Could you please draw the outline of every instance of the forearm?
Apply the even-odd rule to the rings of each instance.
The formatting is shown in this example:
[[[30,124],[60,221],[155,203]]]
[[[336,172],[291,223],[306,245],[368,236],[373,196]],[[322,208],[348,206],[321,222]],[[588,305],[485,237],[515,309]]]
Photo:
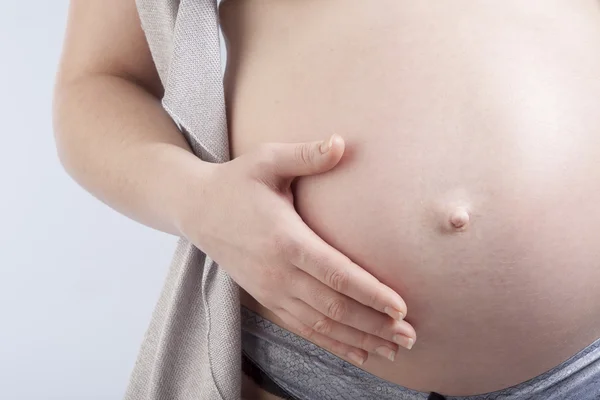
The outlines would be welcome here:
[[[54,115],[55,132],[59,156],[67,172],[82,186],[99,199],[123,214],[146,225],[179,236],[183,208],[200,199],[194,199],[211,167],[193,154],[184,138],[162,107],[158,99],[139,86],[123,78],[102,74],[92,74],[69,81],[59,81],[55,92]]]

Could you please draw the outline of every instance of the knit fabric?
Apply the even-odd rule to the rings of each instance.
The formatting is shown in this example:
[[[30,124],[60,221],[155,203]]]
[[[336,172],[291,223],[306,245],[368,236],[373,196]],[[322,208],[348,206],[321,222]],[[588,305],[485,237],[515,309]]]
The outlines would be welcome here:
[[[435,393],[426,393],[412,390],[390,382],[369,373],[343,360],[303,338],[281,327],[246,308],[242,307],[241,311],[243,346],[244,355],[265,375],[290,397],[299,400],[475,400],[600,400],[600,338],[557,366],[529,380],[507,388],[483,394],[468,396],[445,396]]]
[[[241,335],[239,293],[238,287],[218,265],[188,241],[182,239],[178,244],[166,281],[145,337],[125,395],[125,400],[236,400],[240,398],[241,384]],[[182,131],[197,156],[208,162],[221,163],[229,160],[229,149],[221,68],[217,5],[217,0],[137,0],[138,10],[143,28],[165,91],[163,106]]]

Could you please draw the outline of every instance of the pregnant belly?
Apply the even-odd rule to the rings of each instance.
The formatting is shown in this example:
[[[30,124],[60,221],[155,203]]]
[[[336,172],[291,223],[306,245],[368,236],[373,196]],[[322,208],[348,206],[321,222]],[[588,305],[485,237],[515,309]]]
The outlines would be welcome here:
[[[329,173],[298,180],[295,192],[297,210],[309,226],[324,239],[396,291],[407,301],[409,319],[419,337],[413,350],[400,353],[395,364],[373,356],[363,368],[381,377],[414,389],[458,395],[481,393],[511,386],[542,373],[600,337],[600,163],[600,12],[595,1],[496,2],[464,7],[426,2],[385,1],[385,10],[360,1],[228,1],[221,8],[229,52],[226,86],[233,157],[238,156],[265,142],[291,142],[323,139],[335,131],[346,139],[347,149],[341,164]],[[468,224],[458,228],[452,224],[452,215],[469,215]],[[260,312],[276,320],[263,308]]]

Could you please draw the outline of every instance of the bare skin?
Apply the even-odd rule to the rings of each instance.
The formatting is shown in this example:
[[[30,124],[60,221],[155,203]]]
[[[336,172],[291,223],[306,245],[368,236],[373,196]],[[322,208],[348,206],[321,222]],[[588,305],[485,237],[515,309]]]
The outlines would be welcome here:
[[[456,395],[471,395],[509,387],[545,372],[600,337],[599,201],[600,117],[600,11],[598,1],[421,2],[386,0],[375,5],[359,0],[247,1],[228,0],[221,5],[222,22],[228,43],[229,59],[226,82],[232,152],[237,158],[268,141],[310,141],[333,131],[344,135],[347,152],[339,165],[329,173],[297,181],[295,206],[306,223],[319,235],[405,298],[409,309],[407,319],[420,335],[412,351],[399,350],[393,363],[383,357],[371,357],[361,368],[385,379],[413,389]],[[242,302],[278,324],[287,324],[247,295]]]
[[[350,361],[376,375],[414,389],[460,395],[479,393],[512,385],[547,370],[600,336],[600,313],[597,229],[600,219],[598,115],[600,22],[597,1],[487,2],[479,6],[387,1],[378,8],[360,1],[228,1],[222,15],[232,54],[226,80],[234,161],[220,166],[207,165],[195,157],[158,102],[162,92],[132,1],[73,0],[55,99],[55,119],[58,150],[66,169],[84,187],[118,211],[156,229],[187,237],[219,261],[250,295],[243,301],[264,315]],[[403,346],[416,339],[413,324],[420,336],[410,353],[392,342],[396,333],[403,333]],[[339,133],[330,151],[322,155],[320,147],[334,131]],[[394,364],[374,352],[382,348],[396,353]],[[299,180],[294,194],[291,188],[292,177],[329,173]],[[239,235],[238,226],[255,226],[259,229]],[[284,216],[275,237],[269,228]],[[229,190],[212,191],[218,180]],[[393,321],[401,312],[409,322]],[[249,210],[231,213],[241,203]],[[273,242],[286,244],[273,253]],[[299,260],[315,260],[298,268]]]
[[[99,199],[125,215],[155,229],[185,237],[208,254],[242,287],[290,328],[346,360],[361,365],[374,354],[390,356],[417,338],[413,327],[402,318],[408,314],[406,304],[400,296],[323,240],[303,222],[296,210],[291,186],[296,177],[316,175],[335,169],[345,152],[345,141],[340,135],[322,134],[319,139],[294,143],[268,142],[228,163],[217,165],[208,164],[195,157],[181,134],[160,105],[163,90],[141,28],[134,1],[100,0],[72,0],[64,50],[56,85],[54,108],[55,135],[60,159],[73,178]]]

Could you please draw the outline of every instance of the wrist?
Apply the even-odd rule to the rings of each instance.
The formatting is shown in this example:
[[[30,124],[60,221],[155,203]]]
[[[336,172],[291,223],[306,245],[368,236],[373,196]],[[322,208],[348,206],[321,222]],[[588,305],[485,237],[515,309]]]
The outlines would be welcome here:
[[[196,236],[201,227],[210,197],[209,194],[213,185],[212,183],[214,174],[219,165],[203,161],[190,152],[186,152],[187,154],[179,160],[178,173],[172,179],[173,185],[172,194],[168,208],[169,217],[178,235],[190,240]]]

